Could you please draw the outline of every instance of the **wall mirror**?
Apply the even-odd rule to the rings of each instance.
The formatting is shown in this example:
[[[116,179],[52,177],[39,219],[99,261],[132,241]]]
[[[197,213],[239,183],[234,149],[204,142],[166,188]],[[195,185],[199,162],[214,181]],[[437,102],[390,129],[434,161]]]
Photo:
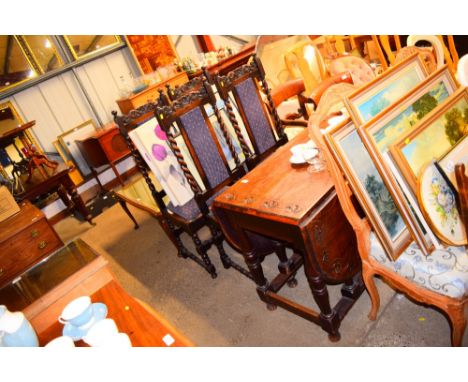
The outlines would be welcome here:
[[[25,35],[23,36],[18,36],[20,42],[26,45],[27,50],[32,54],[34,60],[39,67],[41,73],[46,73],[63,65],[63,61],[60,57],[50,36],[44,35]]]
[[[75,59],[79,59],[102,50],[106,48],[109,48],[120,43],[121,41],[120,37],[115,35],[66,35],[64,37],[67,44],[69,48]]]
[[[16,36],[8,35],[0,35],[0,92],[15,85],[17,85],[30,79],[38,75],[39,74],[25,54]]]
[[[0,103],[0,136],[6,132],[11,130],[24,123],[24,122],[17,112],[13,106],[10,101],[4,103]]]

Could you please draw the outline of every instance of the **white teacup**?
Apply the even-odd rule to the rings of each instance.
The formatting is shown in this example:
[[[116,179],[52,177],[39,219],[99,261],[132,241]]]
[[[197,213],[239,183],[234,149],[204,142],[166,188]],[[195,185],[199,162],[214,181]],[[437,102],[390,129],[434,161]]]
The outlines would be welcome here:
[[[47,344],[46,343],[45,347],[60,348],[65,348],[76,347],[72,338],[67,336],[60,336],[51,341]]]
[[[125,333],[116,333],[105,338],[105,340],[101,342],[96,346],[105,347],[110,347],[114,348],[121,347],[131,347],[132,345],[129,336]]]
[[[67,324],[69,323],[75,326],[81,326],[89,322],[93,315],[93,310],[90,297],[88,296],[81,296],[71,301],[63,310],[60,317],[58,319],[59,322],[63,324]]]
[[[88,345],[93,346],[101,346],[109,341],[109,339],[117,334],[118,330],[114,320],[112,319],[103,319],[94,324],[88,331],[86,335],[83,339]]]

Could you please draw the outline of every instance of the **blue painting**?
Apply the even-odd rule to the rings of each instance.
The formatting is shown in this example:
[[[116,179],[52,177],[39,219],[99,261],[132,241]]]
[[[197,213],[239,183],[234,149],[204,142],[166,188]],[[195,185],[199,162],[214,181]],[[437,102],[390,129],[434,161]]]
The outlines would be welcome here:
[[[400,75],[398,79],[394,81],[373,95],[368,99],[357,107],[361,115],[362,120],[366,122],[399,99],[420,83],[422,79],[417,67],[413,67]]]
[[[362,141],[356,129],[352,129],[354,130],[339,141],[343,151],[346,153],[347,159],[351,166],[352,170],[367,193],[375,208],[392,241],[394,241],[406,228],[405,224],[389,192]]]

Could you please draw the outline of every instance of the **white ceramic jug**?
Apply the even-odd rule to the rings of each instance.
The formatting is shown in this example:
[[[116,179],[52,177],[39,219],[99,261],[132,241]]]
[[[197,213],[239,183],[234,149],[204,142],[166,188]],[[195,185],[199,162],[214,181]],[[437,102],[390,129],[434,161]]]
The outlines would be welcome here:
[[[27,346],[31,347],[38,346],[38,340],[35,332],[31,325],[22,312],[10,312],[5,305],[0,305],[0,332],[3,332],[2,341],[2,346]]]

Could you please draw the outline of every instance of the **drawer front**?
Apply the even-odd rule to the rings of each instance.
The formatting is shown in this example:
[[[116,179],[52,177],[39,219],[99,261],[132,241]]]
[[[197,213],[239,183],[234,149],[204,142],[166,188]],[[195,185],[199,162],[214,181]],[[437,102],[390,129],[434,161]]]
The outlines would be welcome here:
[[[0,244],[0,286],[12,280],[40,259],[64,245],[53,229],[52,229],[44,218],[39,220],[8,240]]]
[[[149,89],[134,97],[132,99],[133,108],[137,108],[149,102],[156,102],[159,97],[159,94],[158,89],[164,89],[162,86],[160,87],[155,87],[151,89]]]
[[[126,142],[122,135],[119,133],[118,129],[113,129],[110,133],[100,138],[100,143],[109,161],[113,162],[122,158],[130,154],[130,150],[129,150]]]
[[[337,282],[342,282],[348,279],[359,271],[360,267],[360,260],[357,249],[356,236],[352,228],[344,215],[336,194],[324,207],[314,219],[311,232],[310,232],[315,255],[323,275],[328,281]]]

